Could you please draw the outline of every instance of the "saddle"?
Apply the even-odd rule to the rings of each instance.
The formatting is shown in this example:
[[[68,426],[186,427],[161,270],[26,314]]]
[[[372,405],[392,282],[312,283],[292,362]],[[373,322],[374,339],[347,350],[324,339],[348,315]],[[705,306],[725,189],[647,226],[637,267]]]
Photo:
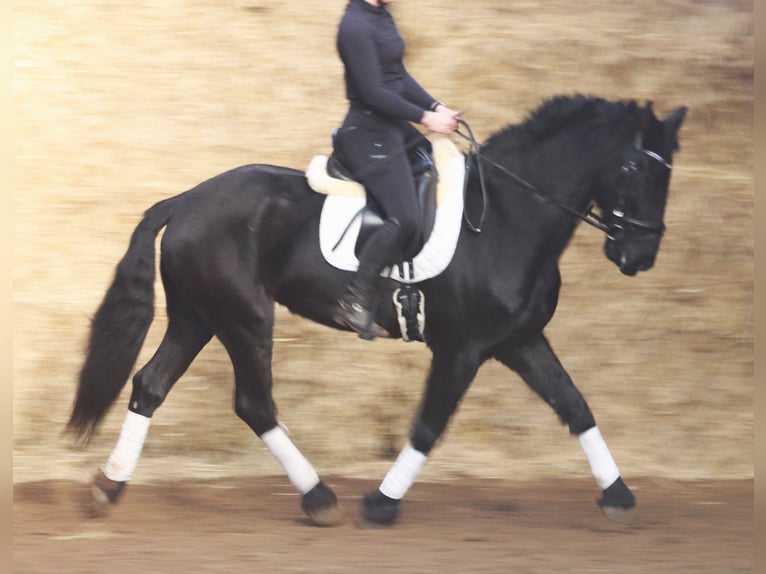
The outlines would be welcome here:
[[[415,241],[405,249],[404,260],[410,260],[421,250],[433,230],[436,214],[438,173],[430,145],[421,145],[408,150],[407,154],[415,183],[417,201],[420,217],[419,233]],[[360,212],[361,226],[354,253],[358,256],[364,244],[384,222],[383,212],[375,200],[367,194],[365,208]],[[326,170],[329,177],[349,182],[360,183],[350,168],[348,168],[341,153],[336,148],[327,160]],[[333,145],[336,137],[333,133]]]
[[[465,158],[449,138],[439,137],[431,140],[427,149],[412,149],[408,154],[416,182],[419,209],[422,223],[419,245],[413,246],[402,262],[385,272],[386,276],[400,284],[392,295],[403,341],[424,341],[425,297],[416,285],[425,280],[437,276],[447,268],[455,251],[462,223]],[[374,229],[373,225],[381,225],[383,221],[380,211],[338,155],[334,153],[332,157],[315,155],[306,170],[307,183],[312,190],[326,196],[319,224],[319,246],[325,260],[335,268],[354,272],[358,267],[358,250],[363,241],[360,237],[368,237]]]

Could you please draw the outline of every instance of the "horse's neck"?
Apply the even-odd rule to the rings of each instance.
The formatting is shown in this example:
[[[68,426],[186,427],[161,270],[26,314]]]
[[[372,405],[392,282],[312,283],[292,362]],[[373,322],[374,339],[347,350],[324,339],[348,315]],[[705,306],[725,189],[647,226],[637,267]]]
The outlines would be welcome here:
[[[492,179],[494,185],[492,203],[499,206],[504,221],[515,221],[525,229],[525,238],[545,245],[545,249],[560,255],[569,243],[580,220],[575,213],[585,214],[595,199],[596,182],[607,165],[619,149],[627,145],[628,137],[617,139],[584,132],[580,139],[563,134],[544,143],[524,145],[518,142],[504,151],[505,158],[495,150],[488,150],[488,155],[501,167],[493,166],[483,168],[495,170]]]

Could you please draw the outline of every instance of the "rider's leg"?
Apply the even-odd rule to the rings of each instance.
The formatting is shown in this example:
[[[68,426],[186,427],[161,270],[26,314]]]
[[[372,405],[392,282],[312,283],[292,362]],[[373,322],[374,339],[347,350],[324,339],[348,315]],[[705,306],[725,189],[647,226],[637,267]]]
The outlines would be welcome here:
[[[396,261],[403,245],[401,229],[397,220],[390,219],[367,241],[359,255],[359,268],[339,301],[336,319],[357,331],[362,338],[387,337],[388,333],[373,321],[373,305],[378,284],[378,278],[383,269]]]
[[[388,336],[387,332],[374,322],[372,309],[379,277],[384,268],[396,264],[400,259],[403,248],[409,244],[417,234],[419,222],[418,208],[410,165],[405,150],[405,140],[401,132],[393,128],[387,132],[359,128],[340,133],[337,144],[344,157],[354,171],[358,173],[369,195],[376,201],[386,218],[384,225],[372,235],[359,254],[359,268],[344,295],[340,300],[336,319],[357,331],[362,338],[371,339],[377,336]]]

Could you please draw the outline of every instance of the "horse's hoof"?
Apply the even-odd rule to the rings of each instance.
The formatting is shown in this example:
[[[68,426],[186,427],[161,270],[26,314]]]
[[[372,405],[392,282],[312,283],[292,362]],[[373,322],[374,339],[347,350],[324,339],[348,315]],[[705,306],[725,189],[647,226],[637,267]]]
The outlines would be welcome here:
[[[100,469],[94,477],[90,487],[90,496],[85,500],[84,511],[91,518],[101,517],[107,514],[111,506],[117,503],[124,490],[127,483],[109,480]]]
[[[635,516],[635,508],[636,502],[634,496],[620,476],[613,484],[603,491],[602,497],[597,502],[608,519],[625,524],[633,524]]]
[[[636,511],[635,507],[628,508],[609,506],[601,506],[602,511],[607,518],[612,521],[627,525],[631,525],[635,524],[635,517]]]
[[[366,495],[363,500],[363,518],[368,522],[376,525],[387,526],[392,525],[398,517],[399,501],[388,497],[378,490]]]
[[[325,527],[338,525],[342,523],[344,518],[342,509],[338,503],[336,494],[326,485],[321,480],[316,486],[302,497],[301,507],[304,512],[315,525]]]

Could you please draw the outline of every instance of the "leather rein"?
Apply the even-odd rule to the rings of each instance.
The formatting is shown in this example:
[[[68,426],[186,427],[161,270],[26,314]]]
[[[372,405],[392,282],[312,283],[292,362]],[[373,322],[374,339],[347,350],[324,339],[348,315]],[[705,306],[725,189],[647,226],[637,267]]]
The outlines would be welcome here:
[[[627,228],[633,228],[659,236],[663,235],[665,228],[664,222],[652,223],[626,216],[622,210],[616,208],[611,211],[609,219],[596,214],[591,205],[586,212],[581,212],[564,203],[540,189],[500,164],[482,155],[482,146],[476,139],[471,128],[466,121],[458,117],[458,124],[464,128],[467,134],[458,129],[456,133],[470,144],[469,153],[466,157],[466,175],[464,185],[464,197],[467,190],[470,168],[470,155],[475,156],[482,195],[482,211],[478,225],[473,225],[464,209],[464,219],[469,229],[475,233],[481,233],[487,209],[487,194],[483,168],[483,164],[487,164],[511,178],[538,197],[606,234],[608,238],[614,240]],[[672,170],[672,165],[657,153],[646,149],[642,146],[639,139],[634,147],[634,151],[641,153],[658,162],[668,170]],[[623,173],[630,175],[635,173],[639,170],[635,161],[629,160],[622,168]]]

